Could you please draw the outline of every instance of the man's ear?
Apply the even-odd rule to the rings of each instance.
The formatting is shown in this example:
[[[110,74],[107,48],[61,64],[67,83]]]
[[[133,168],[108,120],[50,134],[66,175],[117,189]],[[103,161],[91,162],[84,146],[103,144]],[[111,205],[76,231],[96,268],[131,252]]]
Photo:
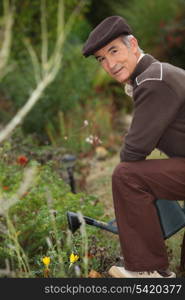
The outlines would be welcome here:
[[[135,37],[131,37],[130,40],[130,45],[133,52],[133,53],[137,53],[138,49],[138,42],[136,38]]]

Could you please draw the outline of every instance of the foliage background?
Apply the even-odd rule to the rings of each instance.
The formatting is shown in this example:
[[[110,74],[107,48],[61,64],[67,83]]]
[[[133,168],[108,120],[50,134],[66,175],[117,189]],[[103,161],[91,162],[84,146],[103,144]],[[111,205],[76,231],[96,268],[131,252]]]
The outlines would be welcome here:
[[[30,113],[27,117],[24,123],[23,129],[25,133],[31,133],[35,132],[40,136],[42,141],[47,140],[52,143],[50,128],[56,138],[61,139],[61,134],[58,124],[63,121],[59,120],[58,111],[62,112],[64,115],[66,126],[70,117],[71,120],[76,110],[85,117],[84,111],[96,109],[96,100],[102,104],[102,109],[106,106],[111,115],[114,111],[118,116],[121,111],[127,113],[132,110],[131,104],[127,97],[123,95],[121,87],[110,79],[100,70],[93,58],[86,59],[82,57],[81,50],[84,43],[91,29],[106,16],[118,14],[126,18],[132,26],[135,36],[138,38],[141,48],[160,59],[176,64],[178,66],[184,67],[184,61],[185,17],[185,2],[182,0],[166,1],[162,0],[120,1],[119,0],[106,2],[107,1],[88,0],[78,17],[65,45],[64,52],[64,59],[61,70],[54,81],[43,96],[40,102]],[[35,86],[31,61],[24,44],[25,37],[30,39],[39,57],[41,43],[40,20],[40,1],[35,1],[23,0],[21,1],[16,1],[16,11],[15,24],[13,30],[14,35],[10,62],[15,64],[14,70],[8,74],[0,84],[0,116],[1,124],[5,124],[25,102],[30,93],[32,92]],[[52,49],[56,36],[56,25],[57,1],[50,1],[46,0],[49,43],[49,48]],[[79,1],[71,0],[65,2],[65,17],[68,18],[75,5]],[[78,126],[80,127],[81,116],[79,116],[79,122]]]

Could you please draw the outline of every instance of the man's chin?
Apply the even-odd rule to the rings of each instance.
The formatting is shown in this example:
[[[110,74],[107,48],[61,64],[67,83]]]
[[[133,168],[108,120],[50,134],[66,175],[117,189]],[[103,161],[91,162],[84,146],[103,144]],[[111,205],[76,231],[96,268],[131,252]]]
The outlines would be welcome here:
[[[128,82],[129,78],[129,77],[124,78],[126,77],[122,78],[117,78],[116,80],[120,83],[124,84]]]
[[[129,80],[129,76],[122,76],[124,75],[120,76],[122,75],[118,76],[115,77],[116,81],[118,81],[120,83],[125,83]]]

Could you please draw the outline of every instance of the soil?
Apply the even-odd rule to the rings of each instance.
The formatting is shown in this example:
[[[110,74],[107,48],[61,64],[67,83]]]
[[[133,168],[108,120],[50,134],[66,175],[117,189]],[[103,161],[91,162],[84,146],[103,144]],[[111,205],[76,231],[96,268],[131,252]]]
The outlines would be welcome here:
[[[109,159],[101,160],[93,159],[90,164],[90,171],[89,175],[86,179],[86,189],[88,193],[92,194],[97,196],[99,200],[103,203],[105,210],[106,216],[109,216],[110,218],[114,218],[114,211],[112,199],[112,192],[111,179],[113,171],[116,166],[119,162],[120,161],[119,156],[118,154]]]

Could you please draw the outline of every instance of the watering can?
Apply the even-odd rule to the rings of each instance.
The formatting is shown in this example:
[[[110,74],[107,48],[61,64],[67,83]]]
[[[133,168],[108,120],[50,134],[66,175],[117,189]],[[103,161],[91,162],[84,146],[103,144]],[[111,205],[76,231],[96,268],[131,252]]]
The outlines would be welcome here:
[[[185,227],[185,204],[184,207],[179,206],[181,205],[176,201],[174,201],[162,199],[158,199],[155,203],[160,222],[163,235],[164,239],[166,239],[170,237],[184,227]],[[86,216],[82,216],[86,224],[94,226],[116,234],[118,234],[117,226],[116,223],[116,219],[112,220],[108,223],[96,220],[92,218]],[[73,234],[81,225],[81,221],[80,221],[77,213],[67,211],[67,219],[69,228]]]

